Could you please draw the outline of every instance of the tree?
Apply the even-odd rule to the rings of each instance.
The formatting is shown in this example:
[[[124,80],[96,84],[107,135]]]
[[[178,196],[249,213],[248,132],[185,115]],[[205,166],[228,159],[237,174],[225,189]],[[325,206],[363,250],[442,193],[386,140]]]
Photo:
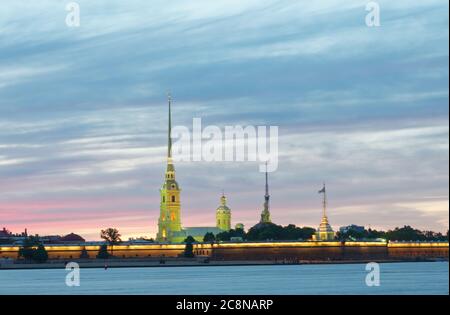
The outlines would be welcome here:
[[[301,228],[294,225],[290,224],[285,227],[271,223],[266,223],[262,225],[258,224],[254,226],[247,232],[246,237],[247,240],[256,241],[279,240],[306,240],[311,239],[312,235],[315,233],[315,229],[310,227],[305,227]]]
[[[45,257],[45,253],[44,255],[43,252],[48,253],[45,251],[45,247],[43,247],[40,240],[38,236],[29,236],[23,241],[23,245],[22,246],[19,250],[19,258],[23,257],[26,260],[34,260],[39,262],[43,258],[45,262],[48,258],[48,254],[46,259]],[[42,246],[40,249],[40,253],[36,255],[36,252],[39,248],[39,246]],[[37,260],[34,259],[37,258]]]
[[[109,258],[109,254],[107,249],[107,245],[101,245],[100,247],[97,255],[97,259],[107,259]]]
[[[39,246],[41,243],[38,236],[29,236],[29,237],[25,239],[22,246],[19,250],[19,258],[23,257],[26,260],[33,260],[34,253],[35,249],[35,247]]]
[[[386,234],[387,239],[397,241],[423,241],[427,239],[427,237],[420,230],[414,229],[410,226],[405,226],[402,228],[398,228],[398,227],[393,230],[389,230]]]
[[[366,237],[369,239],[376,239],[380,238],[382,239],[386,239],[386,233],[385,231],[381,231],[373,230],[369,228],[366,232]]]
[[[203,240],[205,243],[209,243],[207,242],[213,243],[215,240],[215,235],[213,233],[209,232],[207,232],[204,237]]]
[[[89,255],[85,247],[84,246],[81,252],[80,257],[82,259],[88,259],[89,257]]]
[[[122,242],[121,238],[121,234],[119,232],[116,228],[108,228],[105,230],[101,230],[100,237],[106,241],[111,247],[111,256],[113,256],[113,246]]]
[[[35,262],[42,263],[46,262],[48,259],[48,254],[44,246],[45,245],[40,244],[37,248],[33,253],[33,259]]]
[[[193,250],[193,244],[195,241],[195,240],[192,236],[188,236],[184,241],[185,245],[186,243],[185,247],[184,256],[188,258],[191,258],[195,257]]]
[[[316,232],[316,230],[314,228],[310,227],[302,227],[304,228],[300,228],[300,236],[299,238],[304,240],[308,240],[312,238],[312,237]]]
[[[233,237],[241,237],[242,239],[246,239],[246,234],[244,230],[242,229],[230,229],[232,230],[222,232],[216,235],[216,240],[219,241],[231,241],[229,240]]]
[[[280,239],[284,238],[283,235],[283,228],[282,226],[271,223],[266,223],[263,225],[257,225],[252,227],[247,233],[247,240],[256,241],[281,240]]]

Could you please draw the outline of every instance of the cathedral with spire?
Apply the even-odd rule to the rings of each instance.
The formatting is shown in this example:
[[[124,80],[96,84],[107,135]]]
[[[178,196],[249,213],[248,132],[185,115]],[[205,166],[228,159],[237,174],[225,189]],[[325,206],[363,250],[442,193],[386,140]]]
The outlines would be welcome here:
[[[168,140],[167,163],[164,182],[160,190],[160,213],[158,221],[158,230],[156,240],[159,242],[182,243],[188,236],[192,236],[197,241],[202,242],[206,233],[212,233],[216,235],[220,233],[231,229],[231,210],[227,205],[227,199],[223,193],[220,199],[220,205],[216,211],[216,226],[212,227],[182,227],[181,218],[181,189],[176,179],[176,174],[172,156],[172,141],[171,137],[172,119],[171,110],[172,100],[169,94],[168,99]]]

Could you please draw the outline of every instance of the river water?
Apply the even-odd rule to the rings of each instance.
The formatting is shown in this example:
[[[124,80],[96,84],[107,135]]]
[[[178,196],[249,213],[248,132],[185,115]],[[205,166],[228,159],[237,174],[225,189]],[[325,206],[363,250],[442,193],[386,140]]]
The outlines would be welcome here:
[[[70,287],[66,285],[66,277],[69,271],[56,269],[38,270],[0,270],[0,294],[168,294],[225,295],[282,294],[444,294],[449,295],[449,262],[414,262],[410,263],[392,263],[380,264],[380,286],[366,286],[366,264],[304,265],[242,266],[172,267],[135,268],[80,269],[80,287]]]

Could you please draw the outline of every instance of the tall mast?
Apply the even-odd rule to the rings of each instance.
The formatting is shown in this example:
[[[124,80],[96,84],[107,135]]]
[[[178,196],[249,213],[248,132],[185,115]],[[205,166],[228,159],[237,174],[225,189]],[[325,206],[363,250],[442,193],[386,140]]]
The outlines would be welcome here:
[[[326,190],[325,181],[323,184],[323,215],[325,218],[326,214],[327,201],[326,194]]]

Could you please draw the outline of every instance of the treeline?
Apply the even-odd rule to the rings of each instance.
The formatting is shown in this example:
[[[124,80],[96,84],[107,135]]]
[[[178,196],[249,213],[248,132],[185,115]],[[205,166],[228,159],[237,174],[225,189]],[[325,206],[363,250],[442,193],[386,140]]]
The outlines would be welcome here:
[[[40,241],[39,237],[35,236],[30,236],[24,240],[22,247],[19,250],[19,259],[24,259],[29,261],[33,261],[37,263],[45,263],[48,259],[48,254],[44,246]]]
[[[253,227],[247,232],[241,229],[232,229],[232,230],[220,233],[215,236],[211,233],[207,233],[204,238],[204,242],[223,241],[229,241],[235,238],[239,238],[245,241],[260,241],[275,240],[279,241],[284,240],[310,240],[315,232],[315,228],[307,227],[300,228],[292,224],[285,226],[278,225],[271,223],[267,223],[262,225],[257,225]]]
[[[415,229],[407,225],[401,228],[398,227],[392,230],[384,231],[379,231],[371,229],[366,229],[363,231],[359,231],[352,229],[345,233],[337,232],[336,239],[343,240],[349,240],[372,239],[384,239],[392,241],[449,241],[449,231],[445,234],[437,232],[429,231],[423,231]]]
[[[242,229],[234,229],[214,235],[213,233],[207,233],[204,237],[204,242],[207,243],[238,240],[247,241],[302,241],[311,240],[316,231],[313,227],[298,227],[292,224],[285,226],[278,225],[271,223],[258,224],[253,227],[247,232]],[[342,241],[353,240],[370,240],[383,239],[391,241],[449,241],[449,230],[446,234],[430,231],[422,231],[409,226],[404,227],[386,231],[379,231],[372,229],[366,229],[362,230],[351,229],[344,233],[336,232],[336,240]],[[44,246],[38,236],[30,236],[24,240],[24,242],[19,251],[19,259],[42,263],[48,261],[48,254]],[[116,229],[110,228],[101,231],[101,238],[107,243],[100,246],[96,259],[106,259],[114,256],[114,246],[122,242],[120,232]],[[193,244],[195,240],[192,236],[188,236],[184,242],[186,244],[185,257],[193,257]],[[83,248],[78,258],[84,259],[89,258],[87,251]]]
[[[204,238],[204,242],[226,241],[230,241],[237,238],[243,241],[282,241],[311,240],[316,231],[314,228],[308,227],[299,228],[292,224],[283,227],[283,226],[270,223],[271,224],[258,225],[254,226],[247,232],[241,229],[232,230],[215,235],[211,233],[207,233]],[[383,239],[391,241],[449,241],[449,231],[445,234],[431,231],[423,231],[415,229],[410,226],[404,226],[404,227],[386,231],[379,231],[372,229],[365,229],[362,231],[351,229],[345,233],[337,232],[335,239],[340,241],[357,240],[370,240]]]

